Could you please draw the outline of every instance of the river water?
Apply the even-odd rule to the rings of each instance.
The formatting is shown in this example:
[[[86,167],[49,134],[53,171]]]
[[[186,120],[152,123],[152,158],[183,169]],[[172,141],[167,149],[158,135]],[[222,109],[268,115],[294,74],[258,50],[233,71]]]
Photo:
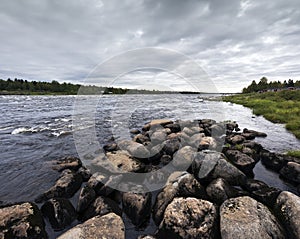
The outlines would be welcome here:
[[[73,137],[72,118],[76,96],[0,96],[0,180],[1,184],[0,191],[0,201],[11,202],[32,200],[38,195],[52,186],[59,174],[51,168],[54,159],[67,155],[77,155]],[[284,129],[283,125],[271,123],[260,116],[254,116],[251,110],[239,105],[215,101],[207,101],[201,102],[196,95],[189,95],[173,94],[171,95],[110,95],[100,96],[96,107],[95,122],[98,140],[100,144],[104,144],[111,136],[118,137],[129,137],[128,128],[139,128],[145,123],[153,119],[166,118],[188,120],[210,118],[218,121],[231,120],[236,120],[241,129],[246,128],[266,132],[268,137],[255,139],[267,149],[277,152],[284,152],[291,149],[299,149],[300,143],[293,135]],[[268,184],[284,190],[289,190],[295,192],[295,188],[287,183],[280,180],[277,174],[265,169],[259,162],[254,170],[255,178],[262,180]],[[127,118],[127,124],[124,124],[123,118]],[[88,106],[89,97],[85,97]],[[123,130],[119,130],[123,123]]]

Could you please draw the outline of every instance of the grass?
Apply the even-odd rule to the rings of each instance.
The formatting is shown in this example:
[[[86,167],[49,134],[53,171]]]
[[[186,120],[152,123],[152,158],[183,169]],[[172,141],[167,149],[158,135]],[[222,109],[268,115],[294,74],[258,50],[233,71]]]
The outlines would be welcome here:
[[[224,102],[225,101],[243,105],[252,109],[255,115],[261,115],[272,122],[277,123],[284,123],[287,130],[291,132],[300,140],[300,90],[295,91],[285,90],[284,91],[276,92],[255,93],[232,95],[223,97]]]
[[[295,157],[300,158],[300,150],[292,150],[294,151],[289,151],[288,150],[287,155]]]

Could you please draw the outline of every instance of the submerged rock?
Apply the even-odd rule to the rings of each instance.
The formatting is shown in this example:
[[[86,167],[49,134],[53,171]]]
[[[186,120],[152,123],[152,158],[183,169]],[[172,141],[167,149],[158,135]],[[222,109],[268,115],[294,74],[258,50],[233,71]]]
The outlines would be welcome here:
[[[221,235],[222,239],[243,238],[243,239],[252,238],[262,239],[273,238],[286,238],[285,233],[282,227],[278,221],[275,217],[269,210],[266,206],[247,196],[243,196],[245,197],[232,198],[225,201],[222,205],[220,209],[220,223]]]
[[[87,221],[72,228],[57,238],[58,239],[93,239],[97,238],[102,239],[125,239],[125,229],[124,224],[120,216],[113,213],[108,214],[103,216],[97,216],[92,218]]]
[[[160,225],[158,231],[157,236],[160,238],[184,239],[187,238],[191,239],[206,238],[214,238],[214,234],[216,233],[216,223],[217,213],[214,205],[210,202],[203,200],[189,197],[187,198],[175,198],[168,206],[164,214],[163,220]]]
[[[41,213],[38,208],[35,204],[28,202],[24,202],[26,203],[17,204],[5,207],[0,209],[0,239],[22,239],[26,238],[37,239],[48,239],[47,234],[44,227],[44,222]]]
[[[278,217],[286,228],[288,236],[288,238],[292,239],[296,239],[300,238],[300,197],[299,197],[292,193],[290,192],[284,191],[282,192],[281,192],[277,199],[275,207],[275,211],[278,216]]]

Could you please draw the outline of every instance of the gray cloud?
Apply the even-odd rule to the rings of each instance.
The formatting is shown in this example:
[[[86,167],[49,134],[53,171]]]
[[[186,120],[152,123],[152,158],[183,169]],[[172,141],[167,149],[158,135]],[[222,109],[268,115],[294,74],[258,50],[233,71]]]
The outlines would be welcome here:
[[[142,0],[127,0],[123,1],[111,0],[80,0],[76,1],[68,0],[16,0],[8,1],[0,0],[0,30],[1,34],[0,43],[0,78],[19,77],[31,80],[55,80],[73,82],[83,82],[84,78],[100,63],[120,53],[137,48],[148,47],[168,48],[183,53],[195,60],[207,73],[221,92],[234,92],[239,91],[253,80],[258,80],[261,76],[266,76],[271,80],[299,79],[300,71],[300,24],[300,0],[279,0],[275,1],[261,0],[234,0],[230,1],[210,0],[166,0],[162,1]],[[129,74],[120,78],[118,84],[130,88],[140,86],[142,82],[149,84],[153,79],[153,85],[162,84],[162,88],[168,85],[178,89],[190,89],[180,78],[167,74],[140,71],[140,73]],[[110,71],[100,73],[97,79],[99,84],[109,81]],[[156,60],[162,64],[166,61],[177,61],[164,57]],[[111,73],[121,65],[110,68]]]

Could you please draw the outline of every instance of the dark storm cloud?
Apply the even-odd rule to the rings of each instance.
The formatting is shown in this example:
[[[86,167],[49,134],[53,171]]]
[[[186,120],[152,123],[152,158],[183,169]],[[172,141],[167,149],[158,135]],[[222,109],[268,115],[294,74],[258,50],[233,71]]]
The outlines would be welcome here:
[[[300,36],[300,2],[296,0],[279,0],[275,1],[263,0],[233,0],[229,1],[211,0],[166,0],[162,1],[144,0],[127,0],[123,1],[109,0],[80,0],[76,1],[70,0],[14,0],[8,1],[0,0],[0,30],[1,34],[0,43],[0,78],[13,77],[21,77],[33,80],[52,80],[80,82],[102,62],[120,53],[137,48],[148,47],[168,48],[182,53],[194,59],[209,75],[220,91],[238,91],[253,80],[257,80],[264,75],[272,80],[299,79],[300,63],[300,48],[299,44]],[[179,89],[190,88],[172,74],[152,73],[148,74],[141,72],[122,77],[124,82],[116,82],[120,85],[130,87],[141,84],[144,79],[158,83],[160,76],[165,85],[175,86]],[[111,67],[109,71],[100,73],[97,78],[100,85],[102,79],[109,81],[110,73],[119,67],[124,67],[127,63],[123,61],[122,65]],[[156,60],[162,64],[166,61],[176,63],[176,59],[162,58]]]

